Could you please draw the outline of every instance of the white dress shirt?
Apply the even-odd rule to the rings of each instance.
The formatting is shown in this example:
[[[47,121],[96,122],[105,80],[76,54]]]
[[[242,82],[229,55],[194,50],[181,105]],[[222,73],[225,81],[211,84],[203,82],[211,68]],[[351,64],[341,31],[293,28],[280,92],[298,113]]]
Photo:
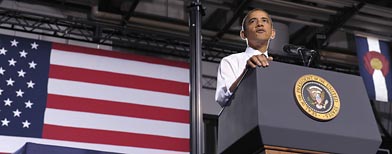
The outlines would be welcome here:
[[[232,93],[229,89],[230,87],[235,81],[242,73],[245,69],[247,60],[251,57],[255,55],[259,55],[262,54],[259,50],[256,50],[250,47],[247,47],[245,51],[245,52],[238,53],[227,56],[222,59],[219,66],[217,76],[217,84],[215,97],[215,101],[219,103],[222,107],[227,105],[227,102],[232,94]],[[264,55],[268,57],[268,51],[267,51],[263,53]]]

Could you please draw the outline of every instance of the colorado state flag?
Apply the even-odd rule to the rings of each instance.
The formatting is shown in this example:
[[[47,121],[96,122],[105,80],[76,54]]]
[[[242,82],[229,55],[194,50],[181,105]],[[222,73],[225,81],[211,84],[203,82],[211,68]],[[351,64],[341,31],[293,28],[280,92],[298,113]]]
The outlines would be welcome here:
[[[389,48],[387,42],[378,40],[377,38],[370,37],[366,37],[368,38],[357,36],[356,39],[357,54],[358,58],[360,74],[362,77],[368,92],[370,99],[374,100],[387,102],[391,102],[392,98],[392,85],[390,69],[390,59]]]

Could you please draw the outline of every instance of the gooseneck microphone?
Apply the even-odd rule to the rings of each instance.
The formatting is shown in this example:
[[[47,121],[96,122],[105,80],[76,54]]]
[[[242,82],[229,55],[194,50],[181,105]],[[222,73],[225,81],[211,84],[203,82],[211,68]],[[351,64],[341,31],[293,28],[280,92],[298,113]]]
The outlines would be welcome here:
[[[306,47],[299,46],[288,44],[283,46],[283,51],[291,55],[308,56],[313,56],[313,54],[317,54],[317,51],[305,48]]]
[[[302,46],[298,46],[289,44],[285,45],[284,44],[283,51],[285,52],[289,54],[289,55],[293,55],[298,56],[302,59],[304,66],[310,66],[312,61],[313,61],[315,57],[319,56],[318,52],[315,50],[308,49]]]

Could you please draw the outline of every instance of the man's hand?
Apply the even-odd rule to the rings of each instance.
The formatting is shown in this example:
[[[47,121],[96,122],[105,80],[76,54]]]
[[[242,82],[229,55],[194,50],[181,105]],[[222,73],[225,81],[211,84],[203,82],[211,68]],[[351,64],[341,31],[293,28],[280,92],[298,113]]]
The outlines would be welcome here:
[[[272,61],[273,59],[272,57],[268,57],[268,58],[263,54],[259,55],[255,55],[248,59],[247,62],[247,67],[256,68],[257,66],[262,67],[268,67],[269,65],[269,61]]]

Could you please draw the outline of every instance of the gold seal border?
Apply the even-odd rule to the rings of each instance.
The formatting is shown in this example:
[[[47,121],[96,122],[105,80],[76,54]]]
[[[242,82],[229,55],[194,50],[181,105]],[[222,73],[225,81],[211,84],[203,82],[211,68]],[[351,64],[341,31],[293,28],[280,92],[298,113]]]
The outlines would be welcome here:
[[[297,104],[304,113],[314,119],[322,121],[327,121],[331,120],[337,116],[340,110],[340,100],[338,94],[334,88],[328,81],[321,77],[316,75],[310,74],[306,74],[308,75],[304,75],[298,79],[294,87],[294,94],[296,98],[297,102],[296,101]],[[303,98],[302,89],[304,84],[311,81],[316,82],[322,85],[327,88],[327,89],[330,93],[333,101],[333,106],[329,112],[323,113],[319,113],[315,111],[307,105],[307,104]]]

